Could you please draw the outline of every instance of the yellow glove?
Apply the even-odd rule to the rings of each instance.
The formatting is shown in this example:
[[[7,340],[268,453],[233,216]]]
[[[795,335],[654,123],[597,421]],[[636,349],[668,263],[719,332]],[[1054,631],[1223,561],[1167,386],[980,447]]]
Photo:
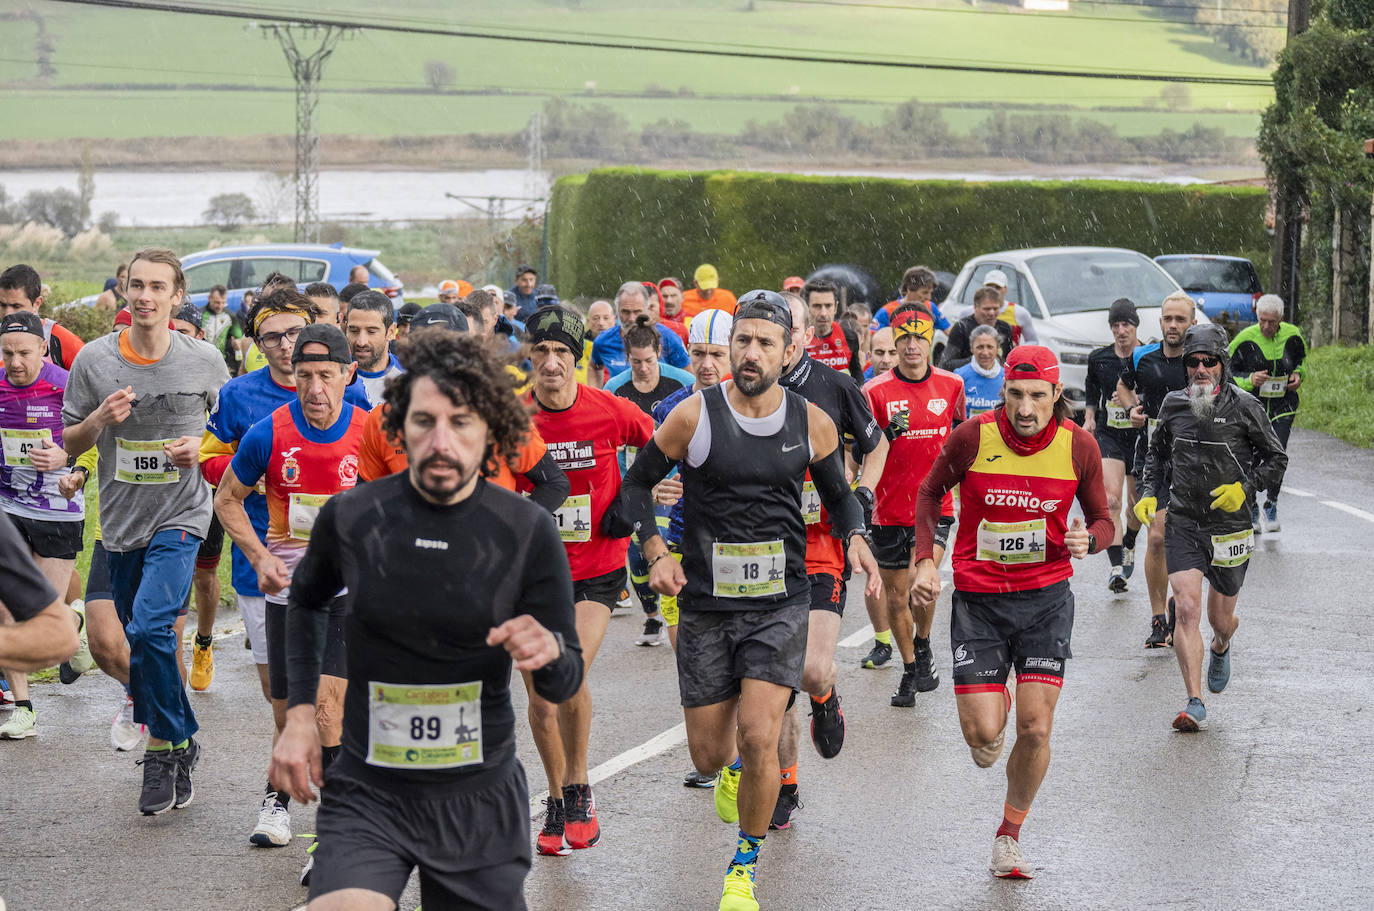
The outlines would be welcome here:
[[[1133,508],[1134,514],[1144,527],[1148,528],[1152,524],[1157,508],[1157,499],[1154,497],[1142,497],[1137,502]]]
[[[1236,512],[1244,506],[1246,497],[1242,485],[1239,481],[1217,487],[1210,492],[1215,498],[1211,504],[1211,508],[1218,509],[1228,512]]]

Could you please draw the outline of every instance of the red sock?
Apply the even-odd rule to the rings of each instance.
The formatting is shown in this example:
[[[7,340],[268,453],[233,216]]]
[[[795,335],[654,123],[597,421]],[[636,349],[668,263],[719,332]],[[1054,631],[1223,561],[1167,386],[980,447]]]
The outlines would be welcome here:
[[[1007,835],[1019,842],[1019,834],[1022,824],[1028,813],[1028,810],[1020,810],[1013,807],[1009,804],[1004,803],[1004,818],[995,835],[1000,836]]]
[[[780,775],[781,785],[785,786],[790,785],[796,786],[797,782],[797,765],[795,763],[789,767],[780,769]]]

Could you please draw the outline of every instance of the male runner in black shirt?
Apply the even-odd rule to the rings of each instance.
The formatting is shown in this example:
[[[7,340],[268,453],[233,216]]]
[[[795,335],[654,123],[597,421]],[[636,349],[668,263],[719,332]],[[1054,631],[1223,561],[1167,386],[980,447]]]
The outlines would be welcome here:
[[[293,579],[287,617],[289,671],[288,720],[273,756],[272,777],[300,802],[311,800],[311,784],[322,787],[311,899],[335,893],[329,907],[395,907],[415,866],[420,868],[422,903],[433,908],[524,909],[523,883],[531,862],[525,771],[517,761],[509,683],[512,666],[531,673],[535,693],[552,702],[563,702],[579,690],[583,665],[574,622],[572,582],[562,541],[548,511],[479,477],[491,456],[513,457],[530,425],[500,366],[477,339],[427,331],[407,338],[400,348],[407,371],[388,383],[386,429],[404,442],[409,469],[330,498],[312,528],[309,548]],[[342,754],[324,781],[313,709],[331,597],[347,586],[348,674]]]

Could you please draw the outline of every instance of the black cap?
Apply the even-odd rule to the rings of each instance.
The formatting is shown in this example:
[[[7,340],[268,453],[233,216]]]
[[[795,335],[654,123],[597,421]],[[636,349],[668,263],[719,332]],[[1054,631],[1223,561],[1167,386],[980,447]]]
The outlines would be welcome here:
[[[503,305],[512,305],[516,304],[516,297],[514,291],[506,290],[502,292]]]
[[[537,270],[527,264],[518,265],[515,273],[517,278],[525,273],[529,273],[537,275]]]
[[[14,332],[23,332],[35,335],[41,339],[45,338],[42,319],[36,314],[31,311],[16,311],[5,316],[0,322],[0,335],[8,334]]]
[[[300,362],[321,361],[330,361],[345,365],[349,364],[352,360],[348,344],[343,332],[333,325],[322,323],[306,325],[297,337],[292,353],[291,362],[293,367]],[[328,353],[305,353],[304,348],[311,343],[324,344]]]
[[[368,286],[364,283],[354,283],[347,284],[339,291],[338,296],[341,302],[348,303],[359,293],[368,289]]]
[[[199,331],[203,328],[203,318],[201,310],[192,303],[188,301],[181,306],[172,316],[171,318],[189,323]]]
[[[410,323],[412,319],[422,311],[421,305],[411,302],[407,302],[397,311],[395,320],[398,325],[404,325]]]
[[[538,309],[526,322],[526,337],[529,344],[533,346],[542,341],[554,341],[565,345],[573,354],[575,361],[580,359],[583,352],[585,331],[585,325],[580,317],[571,311],[560,306],[546,306]]]
[[[1137,327],[1141,324],[1135,303],[1128,298],[1123,298],[1118,299],[1111,304],[1108,314],[1108,320],[1109,326],[1121,322],[1127,322]]]
[[[465,314],[454,305],[446,303],[436,303],[420,310],[410,321],[411,333],[428,328],[438,328],[461,332],[469,332],[469,323]]]
[[[734,318],[735,326],[743,319],[762,319],[775,323],[783,329],[786,336],[790,336],[793,329],[790,307],[780,294],[771,290],[760,289],[749,292],[739,298]]]
[[[1185,334],[1183,344],[1183,355],[1198,353],[1209,354],[1228,361],[1229,337],[1223,328],[1213,323],[1205,323],[1191,326]]]
[[[558,300],[556,289],[553,284],[544,283],[536,286],[534,290],[533,295],[536,300],[547,299]]]

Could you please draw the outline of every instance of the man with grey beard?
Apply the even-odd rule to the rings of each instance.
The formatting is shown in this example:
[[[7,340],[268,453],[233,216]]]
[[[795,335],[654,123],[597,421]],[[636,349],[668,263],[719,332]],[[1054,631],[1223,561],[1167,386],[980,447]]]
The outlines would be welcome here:
[[[1213,633],[1206,679],[1211,693],[1222,693],[1230,678],[1231,643],[1239,623],[1234,611],[1254,544],[1248,511],[1256,492],[1279,484],[1287,464],[1286,455],[1259,401],[1234,385],[1230,374],[1227,332],[1213,324],[1191,326],[1183,338],[1183,359],[1189,386],[1165,396],[1145,462],[1143,495],[1135,507],[1136,516],[1148,527],[1158,506],[1158,498],[1168,492],[1169,499],[1165,530],[1165,556],[1177,612],[1173,642],[1189,701],[1172,723],[1175,730],[1192,733],[1204,729],[1206,713],[1201,690],[1202,641],[1200,631],[1202,578],[1208,580],[1207,616]]]

